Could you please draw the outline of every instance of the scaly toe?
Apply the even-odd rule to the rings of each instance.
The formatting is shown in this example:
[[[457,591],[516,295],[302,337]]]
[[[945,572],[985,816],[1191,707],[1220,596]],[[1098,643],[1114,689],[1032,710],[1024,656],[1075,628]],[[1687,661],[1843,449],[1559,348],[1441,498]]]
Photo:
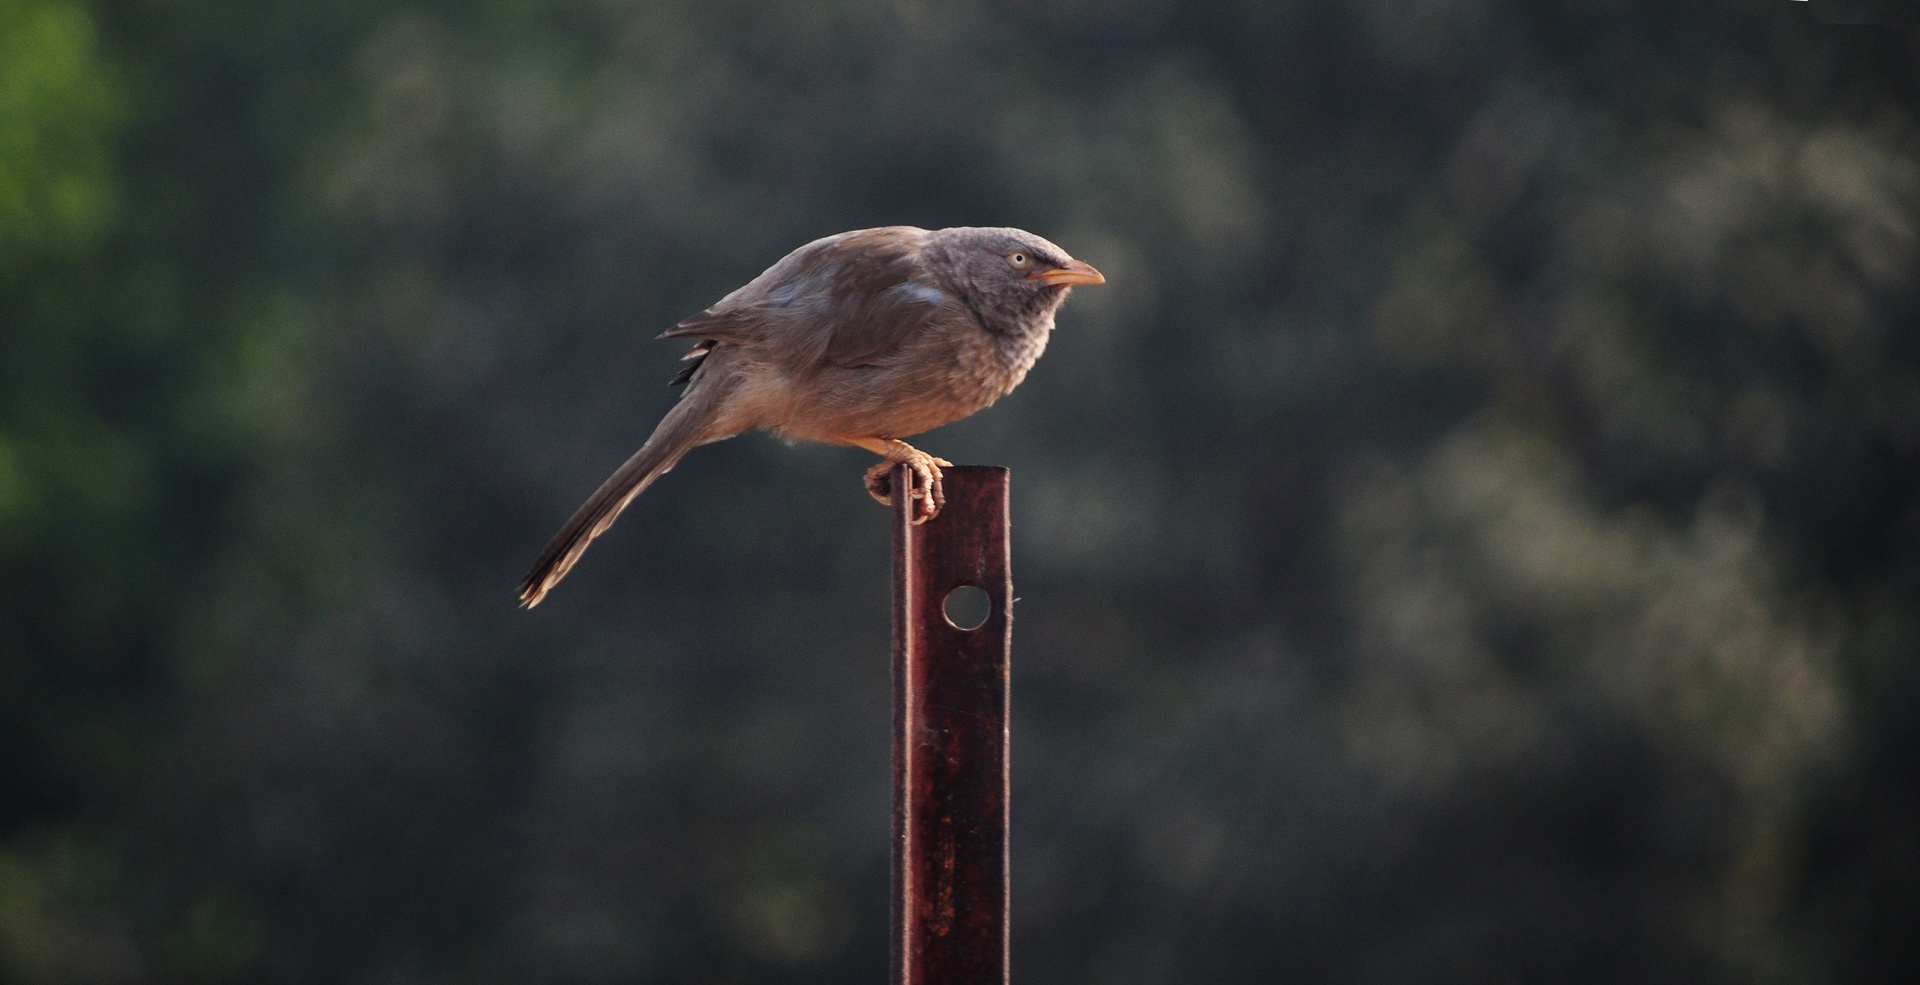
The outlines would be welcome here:
[[[937,472],[930,487],[929,500],[929,510],[926,519],[931,519],[943,511],[945,506],[944,485],[943,476]]]
[[[915,503],[913,523],[917,525],[932,519],[941,512],[945,504],[942,467],[952,467],[951,462],[925,454],[882,462],[867,471],[864,480],[868,492],[877,501],[891,506],[894,491],[893,470],[897,465],[905,465],[910,470],[908,495]]]
[[[888,461],[879,464],[868,470],[864,479],[867,490],[872,497],[884,505],[890,505],[892,500],[892,487],[891,474],[895,463]]]
[[[944,507],[943,477],[938,466],[932,463],[941,461],[929,457],[926,461],[913,463],[915,471],[925,492],[916,491],[916,495],[924,496],[922,503],[922,511],[912,522],[918,526],[936,517]]]

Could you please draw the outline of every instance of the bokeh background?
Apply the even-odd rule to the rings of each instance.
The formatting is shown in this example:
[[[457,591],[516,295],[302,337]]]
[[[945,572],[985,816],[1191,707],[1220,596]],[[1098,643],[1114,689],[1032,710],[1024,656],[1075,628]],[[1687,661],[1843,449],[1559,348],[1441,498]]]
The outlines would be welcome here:
[[[669,406],[678,347],[650,339],[816,235],[884,223],[1022,225],[1109,274],[1068,303],[1050,351],[1018,393],[920,443],[951,460],[1012,466],[1016,548],[1014,974],[1029,983],[1885,982],[1920,971],[1920,45],[1913,30],[1835,26],[1791,0],[974,0],[691,0],[3,0],[0,4],[0,980],[8,983],[881,982],[885,973],[889,713],[886,518],[860,487],[866,454],[749,437],[701,450],[647,494],[540,610],[517,611],[512,586],[549,535]]]

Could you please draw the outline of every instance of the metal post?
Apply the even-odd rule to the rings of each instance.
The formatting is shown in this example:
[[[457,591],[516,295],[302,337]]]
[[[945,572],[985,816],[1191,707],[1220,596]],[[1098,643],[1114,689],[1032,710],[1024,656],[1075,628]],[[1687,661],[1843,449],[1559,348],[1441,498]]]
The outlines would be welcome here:
[[[1008,510],[1009,471],[1005,468],[962,466],[944,469],[945,508],[935,519],[916,527],[910,523],[913,506],[907,495],[893,496],[893,679],[894,683],[892,973],[893,985],[1004,985],[1008,980],[1008,720],[1011,613]],[[944,604],[951,589],[974,585],[988,593],[989,613],[985,623],[972,630],[960,630],[945,617]],[[911,488],[904,466],[891,477],[895,491]]]

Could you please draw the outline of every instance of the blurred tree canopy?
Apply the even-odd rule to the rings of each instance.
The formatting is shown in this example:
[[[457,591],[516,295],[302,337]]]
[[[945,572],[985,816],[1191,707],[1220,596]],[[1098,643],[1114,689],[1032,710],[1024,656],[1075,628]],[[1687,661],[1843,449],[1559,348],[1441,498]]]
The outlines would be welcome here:
[[[1920,39],[1910,30],[1823,24],[1819,1],[1113,0],[890,2],[0,0],[0,982],[836,981],[884,974],[888,701],[883,517],[860,489],[857,453],[744,439],[695,452],[535,614],[511,608],[521,566],[668,406],[674,349],[647,340],[813,236],[879,223],[1022,225],[1059,242],[1110,276],[1069,303],[1047,358],[1000,406],[920,442],[947,458],[1013,466],[1016,540],[1015,967],[1046,981],[1906,981],[1920,965],[1920,295]]]

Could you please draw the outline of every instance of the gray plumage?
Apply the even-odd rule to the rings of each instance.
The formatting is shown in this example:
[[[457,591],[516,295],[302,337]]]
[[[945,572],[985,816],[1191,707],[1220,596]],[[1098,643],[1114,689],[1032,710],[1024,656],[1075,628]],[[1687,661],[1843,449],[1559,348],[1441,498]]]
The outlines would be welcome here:
[[[1044,349],[1058,308],[1074,285],[1104,283],[1101,274],[1041,237],[1017,229],[961,227],[933,231],[898,225],[837,234],[802,246],[708,309],[667,330],[661,337],[697,339],[686,366],[672,382],[687,389],[640,450],[597,490],[552,540],[519,587],[524,605],[537,605],[630,501],[694,447],[760,428],[786,438],[865,447],[888,459],[867,473],[868,490],[885,502],[894,463],[911,467],[922,521],[936,515],[943,500],[939,469],[948,463],[912,448],[900,440],[980,411],[1019,384]]]

